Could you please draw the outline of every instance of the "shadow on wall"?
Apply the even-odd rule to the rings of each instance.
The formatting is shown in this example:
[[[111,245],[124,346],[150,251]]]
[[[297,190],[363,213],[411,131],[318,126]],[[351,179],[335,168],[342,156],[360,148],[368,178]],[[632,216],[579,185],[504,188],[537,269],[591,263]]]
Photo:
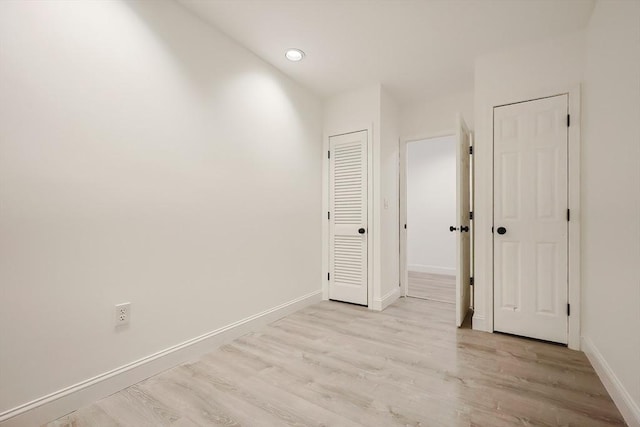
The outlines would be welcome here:
[[[148,70],[149,73],[166,72],[182,74],[177,80],[188,82],[193,86],[189,92],[192,97],[199,98],[200,102],[210,104],[212,97],[220,100],[225,106],[225,114],[245,115],[248,124],[257,121],[261,125],[267,125],[276,132],[299,132],[304,130],[306,126],[301,126],[297,129],[291,129],[291,124],[306,120],[307,116],[300,113],[314,107],[309,105],[308,100],[296,94],[302,88],[274,67],[257,61],[254,54],[239,45],[214,27],[206,23],[179,4],[168,4],[164,2],[137,2],[121,2],[130,9],[143,25],[136,27],[149,29],[147,38],[159,47],[154,54],[161,52],[161,63]],[[238,88],[255,93],[255,102],[248,105],[235,99]],[[176,25],[176,20],[184,20],[190,31],[181,31],[184,25]],[[138,60],[143,61],[148,52],[139,52]],[[211,31],[218,33],[218,37],[211,37]],[[209,55],[202,55],[204,45]],[[193,25],[194,21],[200,21],[198,25]],[[167,98],[168,104],[173,101]],[[279,74],[281,78],[273,77]],[[163,10],[171,7],[170,11]]]

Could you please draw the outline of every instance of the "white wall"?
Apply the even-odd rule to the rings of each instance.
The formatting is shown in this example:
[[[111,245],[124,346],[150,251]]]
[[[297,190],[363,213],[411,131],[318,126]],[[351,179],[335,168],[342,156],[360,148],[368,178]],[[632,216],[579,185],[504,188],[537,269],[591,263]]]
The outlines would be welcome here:
[[[380,247],[381,287],[379,304],[380,309],[393,302],[400,294],[399,259],[399,141],[400,134],[399,127],[399,108],[383,86],[381,92],[381,107],[380,111],[381,133],[380,163],[379,168],[381,181],[380,186],[380,196],[382,200],[380,228],[381,232]]]
[[[422,102],[403,105],[400,111],[400,127],[403,140],[418,138],[420,139],[446,133],[455,132],[456,124],[456,114],[461,113],[470,130],[474,128],[474,91],[456,93],[442,97],[427,100]]]
[[[369,220],[369,237],[372,249],[371,260],[372,268],[370,280],[372,287],[372,292],[369,299],[369,307],[378,311],[399,297],[398,212],[398,140],[399,136],[398,109],[394,101],[380,84],[332,96],[324,102],[324,149],[328,150],[328,139],[330,135],[369,129],[372,149],[369,165],[372,170],[372,211]],[[323,172],[323,206],[328,207],[328,164],[325,157]],[[328,228],[326,219],[323,230],[325,248],[328,243]],[[323,266],[328,269],[328,246],[323,252]],[[328,297],[326,291],[324,297]],[[387,202],[385,209],[385,198]]]
[[[407,175],[407,232],[408,270],[439,274],[456,274],[456,234],[449,231],[449,226],[456,224],[456,148],[454,136],[446,136],[409,143],[407,147],[408,166]]]
[[[318,99],[251,53],[204,24],[173,2],[71,2],[32,2],[0,1],[0,301],[0,412],[270,308],[321,289],[321,106]],[[114,304],[126,301],[132,304],[131,327],[114,331]]]
[[[612,395],[627,399],[629,410],[623,411],[629,424],[640,426],[640,319],[640,3],[627,1],[602,1],[597,3],[586,34],[586,64],[584,77],[583,104],[582,234],[583,244],[582,256],[583,300],[583,337],[586,351],[596,358],[595,362],[608,366],[617,390],[610,390]]]
[[[324,128],[327,138],[332,135],[349,132],[356,130],[362,130],[373,125],[375,134],[379,133],[380,96],[381,86],[377,84],[356,90],[339,94],[326,99],[324,105]]]
[[[557,93],[558,89],[564,90],[581,82],[584,63],[584,32],[578,32],[532,44],[489,54],[477,58],[475,68],[474,121],[475,133],[474,163],[475,173],[474,222],[475,230],[474,295],[474,307],[473,328],[492,331],[491,295],[489,291],[493,284],[492,271],[493,267],[492,228],[493,197],[492,178],[493,169],[492,160],[492,122],[493,106],[530,99]]]

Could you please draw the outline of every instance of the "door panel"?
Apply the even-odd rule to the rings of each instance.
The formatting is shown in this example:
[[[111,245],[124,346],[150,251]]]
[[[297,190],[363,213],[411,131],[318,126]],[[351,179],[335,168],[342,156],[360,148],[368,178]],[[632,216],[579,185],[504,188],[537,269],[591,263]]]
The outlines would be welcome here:
[[[554,243],[537,243],[536,248],[536,275],[534,283],[536,287],[536,297],[535,312],[539,314],[553,314],[557,312],[558,303],[556,294],[554,291],[554,285],[557,281],[556,272],[558,268],[557,263],[558,256],[557,251],[557,245]]]
[[[457,201],[457,223],[459,227],[457,238],[457,264],[456,287],[456,326],[461,326],[470,308],[471,301],[470,278],[471,273],[470,222],[470,204],[471,200],[470,187],[470,145],[471,135],[462,117],[458,114],[457,139],[457,176],[456,183],[457,193],[456,197]],[[462,227],[466,227],[466,231],[462,231]]]
[[[502,179],[502,189],[504,196],[502,199],[502,210],[504,218],[514,220],[519,218],[520,206],[520,198],[521,192],[520,179],[521,163],[519,153],[505,153],[501,155]]]
[[[330,267],[329,294],[330,299],[366,305],[368,297],[367,282],[367,166],[367,132],[363,131],[339,136],[330,137],[329,175],[330,179],[330,217],[329,256]]]
[[[515,311],[520,307],[521,295],[521,250],[519,242],[505,241],[501,243],[501,250],[499,251],[501,255],[501,270],[500,272],[505,284],[502,294],[502,301],[501,308]]]
[[[567,344],[568,258],[568,223],[566,219],[568,186],[568,129],[566,121],[568,106],[567,95],[553,97],[494,108],[494,330]],[[503,234],[498,234],[500,226],[507,231]]]

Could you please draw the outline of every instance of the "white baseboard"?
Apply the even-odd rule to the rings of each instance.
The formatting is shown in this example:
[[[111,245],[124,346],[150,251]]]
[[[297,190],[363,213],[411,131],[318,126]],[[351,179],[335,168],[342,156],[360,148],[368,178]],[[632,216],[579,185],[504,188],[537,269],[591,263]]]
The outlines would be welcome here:
[[[487,329],[486,321],[485,317],[474,313],[473,317],[472,318],[472,329],[475,330],[487,332],[494,332]]]
[[[601,353],[591,340],[590,338],[582,336],[582,348],[611,397],[623,416],[629,427],[640,427],[640,409],[639,402],[635,402],[613,371]]]
[[[236,338],[260,328],[267,324],[321,300],[321,291],[316,291],[259,313],[176,345],[128,364],[52,393],[4,412],[0,414],[0,427],[38,426],[53,420],[143,380],[151,376],[186,362],[192,361],[203,355]]]
[[[371,309],[377,311],[381,311],[397,300],[401,294],[399,286],[380,298],[374,298],[373,303]]]
[[[456,275],[456,269],[454,268],[435,266],[427,265],[413,264],[408,266],[408,271],[413,271],[417,272],[434,274],[447,275]]]

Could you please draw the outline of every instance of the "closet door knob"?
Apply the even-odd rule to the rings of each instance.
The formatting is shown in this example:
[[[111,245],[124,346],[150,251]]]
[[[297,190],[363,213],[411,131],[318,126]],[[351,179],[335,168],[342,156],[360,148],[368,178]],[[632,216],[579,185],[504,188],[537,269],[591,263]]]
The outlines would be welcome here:
[[[498,227],[497,229],[497,233],[501,235],[504,235],[507,231],[505,227]]]
[[[449,229],[450,232],[453,232],[457,230],[458,229],[454,226],[450,226]]]
[[[364,228],[360,228],[358,231],[359,234],[365,234],[366,230]]]

